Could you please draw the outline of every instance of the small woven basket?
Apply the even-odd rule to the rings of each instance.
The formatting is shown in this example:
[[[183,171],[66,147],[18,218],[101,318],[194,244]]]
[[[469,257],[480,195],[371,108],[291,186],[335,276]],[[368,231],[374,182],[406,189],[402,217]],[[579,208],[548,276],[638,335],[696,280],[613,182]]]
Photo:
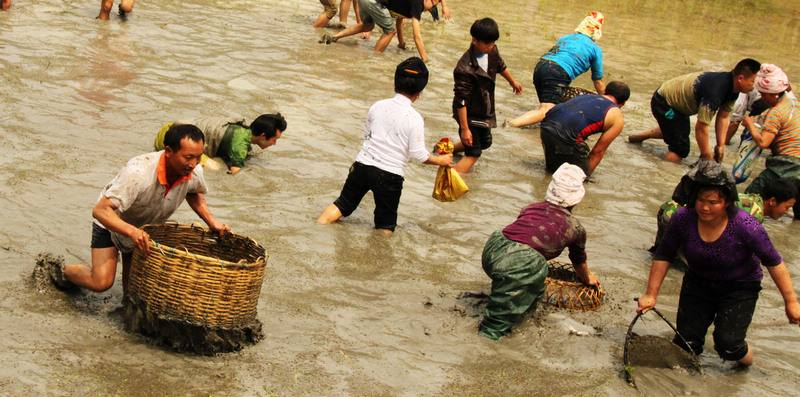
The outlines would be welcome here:
[[[594,94],[595,92],[587,90],[583,88],[570,86],[565,89],[562,98],[562,102],[565,102],[576,97],[589,94]]]
[[[597,309],[602,303],[605,293],[604,289],[601,287],[588,286],[579,281],[572,266],[568,264],[561,263],[557,261],[550,261],[548,264],[548,276],[545,280],[545,287],[544,302],[553,306],[560,308],[585,311]]]
[[[170,223],[144,226],[151,239],[150,252],[146,257],[138,248],[133,255],[129,283],[129,294],[132,300],[142,303],[148,315],[162,319],[207,327],[227,329],[237,328],[251,324],[256,320],[258,300],[266,266],[265,249],[252,239],[230,233],[221,238],[201,227]]]

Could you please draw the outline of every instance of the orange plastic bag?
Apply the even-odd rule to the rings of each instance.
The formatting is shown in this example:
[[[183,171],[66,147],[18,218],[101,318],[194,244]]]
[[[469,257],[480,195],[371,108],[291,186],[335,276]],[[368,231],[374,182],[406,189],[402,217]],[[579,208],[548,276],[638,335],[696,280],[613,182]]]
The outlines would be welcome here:
[[[461,177],[458,172],[447,166],[440,166],[438,170],[433,190],[432,197],[438,201],[447,202],[455,201],[469,191],[468,187]],[[435,150],[438,155],[452,153],[454,149],[453,143],[447,138],[442,138],[436,145]]]

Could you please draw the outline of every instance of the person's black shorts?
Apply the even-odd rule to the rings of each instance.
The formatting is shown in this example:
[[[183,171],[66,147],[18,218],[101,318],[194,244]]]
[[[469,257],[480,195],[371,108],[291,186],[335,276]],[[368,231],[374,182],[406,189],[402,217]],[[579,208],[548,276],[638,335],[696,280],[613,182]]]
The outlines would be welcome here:
[[[481,157],[482,151],[488,149],[492,144],[491,128],[485,128],[470,124],[469,128],[472,134],[473,146],[465,146],[464,155],[472,157]]]
[[[559,126],[549,122],[543,122],[541,125],[541,139],[544,150],[545,158],[545,167],[548,172],[553,173],[564,163],[572,164],[581,168],[587,176],[589,174],[588,159],[589,149],[587,143],[566,142],[558,136],[559,134],[555,131]]]
[[[376,229],[386,229],[394,231],[397,220],[397,211],[404,181],[403,177],[380,169],[376,167],[355,162],[351,167],[345,183],[339,196],[334,203],[343,215],[348,216],[355,210],[366,193],[372,191],[376,207],[374,211],[374,221]]]
[[[681,289],[677,317],[677,330],[686,340],[696,354],[702,353],[707,329],[713,322],[715,326],[713,333],[714,348],[723,360],[737,361],[746,355],[748,348],[745,340],[748,327],[751,322],[761,287],[760,281],[716,281],[706,280],[687,272],[684,277]],[[676,334],[674,342],[689,352],[687,347]]]
[[[663,139],[668,146],[669,151],[673,152],[682,158],[686,158],[690,151],[690,121],[689,116],[684,115],[678,111],[669,106],[665,98],[656,91],[653,95],[651,101],[651,109],[652,113],[656,119],[662,133]]]
[[[108,248],[115,247],[110,232],[106,229],[99,226],[96,223],[92,222],[92,229],[91,248]]]
[[[540,59],[535,68],[533,74],[533,81],[537,94],[540,103],[549,103],[558,104],[562,102],[564,97],[565,92],[571,83],[571,79],[564,69],[556,63],[545,59]]]

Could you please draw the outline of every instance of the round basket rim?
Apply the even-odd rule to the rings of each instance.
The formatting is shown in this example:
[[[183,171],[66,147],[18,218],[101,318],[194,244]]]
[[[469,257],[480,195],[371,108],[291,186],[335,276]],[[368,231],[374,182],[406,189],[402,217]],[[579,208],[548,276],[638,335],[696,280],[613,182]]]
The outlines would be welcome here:
[[[188,256],[197,258],[199,263],[208,263],[215,262],[219,267],[248,269],[263,266],[269,256],[266,249],[259,243],[252,238],[234,233],[229,231],[230,234],[239,238],[249,240],[264,252],[264,255],[260,256],[253,262],[233,262],[206,255],[192,253],[187,250],[181,250],[162,243],[157,242],[151,238],[149,244],[151,250],[155,249],[163,254],[168,253],[175,256]],[[147,224],[140,227],[143,229],[147,227],[156,227],[189,228],[193,230],[200,230],[205,234],[211,234],[210,229],[194,224],[183,224],[176,222],[166,222],[157,224]],[[135,251],[139,251],[138,246]]]
[[[570,280],[559,277],[551,277],[550,273],[552,269],[561,269],[574,274],[574,268],[571,268],[569,264],[554,260],[548,261],[548,274],[545,279],[546,292],[544,293],[545,297],[545,303],[558,307],[573,310],[595,310],[599,308],[605,299],[606,292],[602,285],[587,285],[578,280]],[[598,295],[596,302],[593,298],[592,301],[585,304],[580,300],[581,304],[576,306],[572,305],[563,305],[558,302],[553,303],[551,298],[556,295],[547,292],[551,284],[556,288],[567,288],[575,290],[577,292],[595,293]]]

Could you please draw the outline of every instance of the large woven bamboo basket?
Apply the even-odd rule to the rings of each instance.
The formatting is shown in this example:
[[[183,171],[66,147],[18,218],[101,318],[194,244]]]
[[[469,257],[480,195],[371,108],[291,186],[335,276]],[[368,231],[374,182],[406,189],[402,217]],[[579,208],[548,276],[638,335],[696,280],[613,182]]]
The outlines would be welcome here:
[[[231,233],[221,237],[201,227],[170,223],[144,226],[151,239],[150,254],[146,256],[138,249],[134,252],[129,281],[129,294],[132,299],[142,302],[148,314],[163,319],[197,325],[227,329],[240,327],[254,322],[257,314],[257,305],[266,265],[265,249],[252,239]]]
[[[597,309],[602,303],[606,291],[601,287],[588,286],[579,281],[571,265],[553,261],[548,262],[548,263],[548,275],[545,281],[545,287],[544,302],[559,308],[564,308],[584,311]]]

